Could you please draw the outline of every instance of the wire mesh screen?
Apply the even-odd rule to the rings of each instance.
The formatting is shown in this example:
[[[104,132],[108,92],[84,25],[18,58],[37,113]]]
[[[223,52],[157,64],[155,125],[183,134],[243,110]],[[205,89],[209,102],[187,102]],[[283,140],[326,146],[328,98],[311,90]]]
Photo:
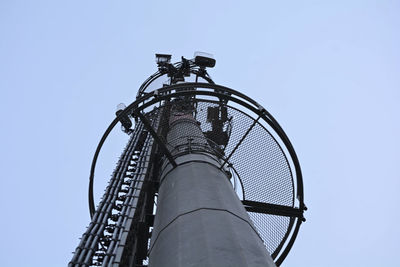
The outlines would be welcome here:
[[[225,102],[203,99],[185,98],[174,100],[163,106],[165,111],[172,107],[181,107],[183,112],[189,112],[193,122],[199,124],[203,133],[208,138],[208,144],[196,144],[196,136],[187,136],[191,141],[193,150],[211,151],[220,158],[222,164],[235,169],[242,188],[237,188],[236,191],[240,199],[293,207],[294,205],[294,185],[292,172],[286,156],[276,138],[266,126],[261,124],[258,117],[249,115],[235,107],[231,106]],[[247,212],[254,224],[268,251],[273,255],[277,253],[291,228],[290,217],[281,216],[251,212]],[[168,127],[168,121],[164,121],[163,127]]]
[[[243,182],[246,199],[256,201],[291,206],[293,203],[293,182],[291,172],[285,156],[274,138],[257,122],[237,149],[232,155],[230,161],[238,172]],[[231,153],[231,148],[236,145],[232,141],[227,148],[227,154]],[[237,138],[242,138],[241,132],[237,137],[234,129],[231,134]],[[238,117],[239,113],[236,118],[246,120],[244,116]]]
[[[270,254],[276,253],[281,244],[285,241],[285,235],[287,234],[288,230],[291,226],[290,217],[279,216],[275,215],[256,213],[252,212],[248,212],[248,213],[265,245],[267,249]]]

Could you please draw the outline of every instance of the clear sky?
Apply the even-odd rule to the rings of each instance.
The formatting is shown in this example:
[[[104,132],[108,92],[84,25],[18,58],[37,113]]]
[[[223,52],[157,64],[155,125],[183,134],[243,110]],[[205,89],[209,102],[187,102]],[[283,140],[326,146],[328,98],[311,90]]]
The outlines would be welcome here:
[[[171,53],[178,61],[181,55],[190,58],[198,50],[214,54],[218,64],[209,72],[216,82],[241,91],[255,99],[272,113],[287,133],[297,151],[304,175],[305,200],[309,210],[293,248],[283,267],[316,267],[399,266],[397,255],[400,250],[399,210],[400,196],[399,152],[400,78],[400,1],[188,1],[4,1],[0,2],[0,63],[1,159],[0,202],[1,214],[0,227],[2,231],[0,249],[1,266],[66,266],[89,221],[87,192],[90,163],[96,146],[109,122],[113,119],[116,105],[121,102],[131,103],[139,86],[155,70],[154,53]],[[118,132],[106,146],[100,161],[101,167],[97,173],[96,194],[98,200],[125,141],[124,135]]]

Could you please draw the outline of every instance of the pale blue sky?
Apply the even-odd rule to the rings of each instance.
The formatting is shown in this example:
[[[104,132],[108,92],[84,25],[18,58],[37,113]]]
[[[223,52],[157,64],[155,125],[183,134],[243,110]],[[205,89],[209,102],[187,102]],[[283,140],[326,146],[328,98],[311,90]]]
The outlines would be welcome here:
[[[156,70],[154,53],[172,53],[177,61],[181,56],[190,57],[198,50],[213,53],[218,63],[210,73],[216,82],[241,91],[255,99],[271,112],[288,134],[298,154],[304,176],[305,200],[309,210],[293,248],[283,267],[376,266],[398,266],[400,182],[399,166],[400,132],[399,120],[400,110],[400,1],[213,1],[148,1],[144,4],[137,1],[4,1],[0,2],[0,57],[1,167],[0,196],[2,240],[0,247],[1,266],[65,266],[89,222],[87,188],[90,164],[96,145],[113,116],[118,102],[132,102],[140,83]],[[110,175],[124,141],[124,135],[118,132],[105,146],[96,178],[97,199]]]

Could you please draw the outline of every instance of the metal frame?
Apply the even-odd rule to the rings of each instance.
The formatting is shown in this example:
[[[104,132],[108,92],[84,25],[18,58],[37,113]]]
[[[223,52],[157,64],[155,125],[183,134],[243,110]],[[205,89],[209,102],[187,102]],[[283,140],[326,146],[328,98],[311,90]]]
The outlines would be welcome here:
[[[167,71],[159,70],[153,74],[147,79],[143,82],[139,89],[137,94],[137,98],[139,98],[146,94],[148,92],[145,92],[149,85],[157,79],[163,76],[168,74],[168,72]],[[207,81],[207,82],[211,84],[215,84],[214,82],[208,74],[206,70],[207,69],[201,68],[195,64],[192,60],[188,60],[189,66],[189,72],[196,75],[196,82],[198,77],[200,77]],[[174,67],[178,68],[182,65],[182,61],[177,63],[173,64]]]

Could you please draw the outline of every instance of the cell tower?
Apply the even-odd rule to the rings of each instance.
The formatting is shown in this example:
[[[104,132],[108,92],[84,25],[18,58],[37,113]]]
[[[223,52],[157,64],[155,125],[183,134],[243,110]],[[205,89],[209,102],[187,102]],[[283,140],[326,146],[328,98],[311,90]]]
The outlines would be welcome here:
[[[126,266],[131,267],[220,266],[279,266],[286,257],[294,242],[304,218],[303,184],[300,166],[295,152],[286,134],[268,111],[243,93],[214,83],[206,70],[215,66],[213,55],[197,52],[192,60],[182,58],[181,62],[171,63],[171,55],[156,54],[158,71],[147,79],[139,88],[136,100],[127,106],[119,105],[115,118],[105,132],[95,152],[91,168],[89,187],[89,207],[92,220],[77,247],[69,266]],[[130,139],[123,151],[103,196],[96,209],[94,204],[93,189],[96,162],[103,144],[114,127],[120,123]],[[150,90],[156,84],[161,84],[157,90]]]

